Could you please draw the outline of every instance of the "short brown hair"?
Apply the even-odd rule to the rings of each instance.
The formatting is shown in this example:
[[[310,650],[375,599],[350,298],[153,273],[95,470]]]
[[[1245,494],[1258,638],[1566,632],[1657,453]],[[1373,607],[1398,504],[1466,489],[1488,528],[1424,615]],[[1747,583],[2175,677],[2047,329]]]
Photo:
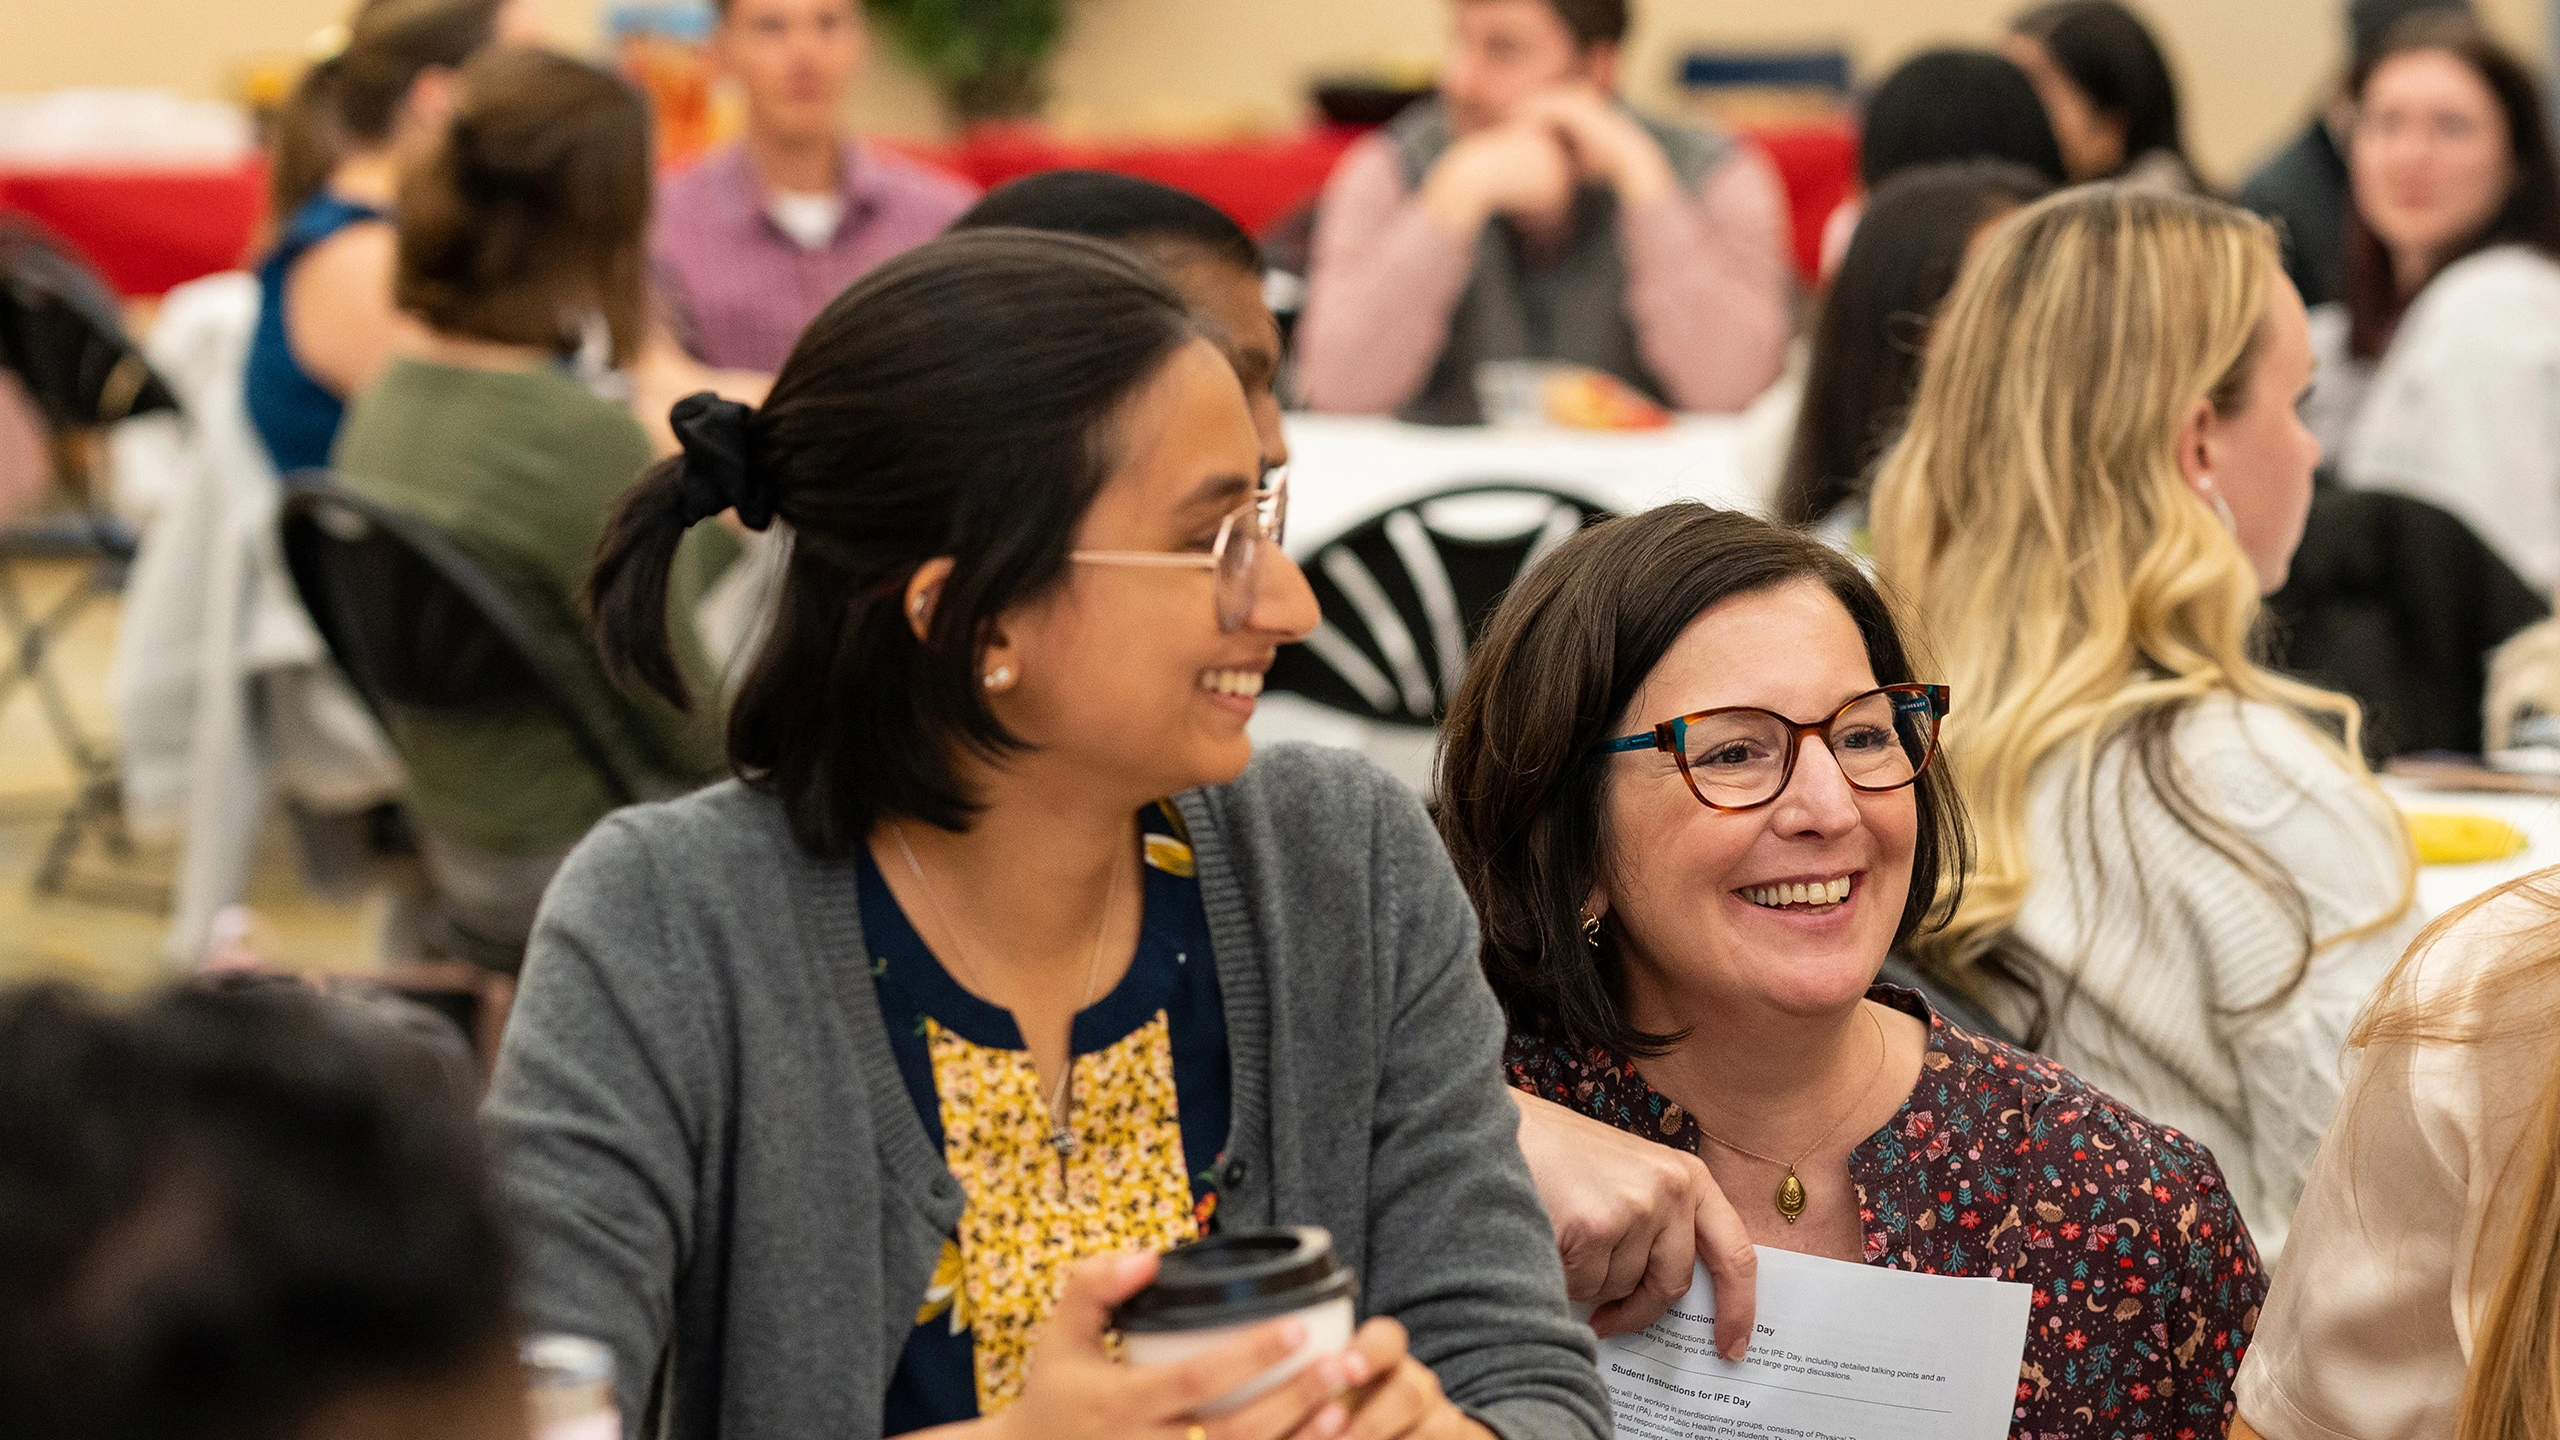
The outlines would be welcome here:
[[[1565,25],[1574,38],[1577,47],[1585,49],[1598,43],[1622,44],[1630,27],[1630,0],[1544,0],[1547,5]]]
[[[1816,539],[1747,515],[1688,501],[1610,520],[1581,531],[1514,584],[1489,621],[1443,727],[1436,808],[1440,831],[1481,922],[1481,963],[1513,1030],[1634,1056],[1660,1054],[1681,1038],[1637,1030],[1623,1007],[1623,962],[1611,933],[1595,948],[1579,931],[1578,912],[1603,872],[1606,758],[1597,752],[1642,683],[1697,616],[1724,600],[1805,579],[1824,585],[1857,624],[1878,684],[1921,682],[1886,602],[1862,571]],[[1908,900],[1895,937],[1896,946],[1951,910],[1970,860],[1966,824],[1947,769],[1933,764],[1916,783],[1919,824]]]
[[[604,70],[548,51],[508,48],[486,52],[463,68],[460,100],[442,142],[403,177],[398,202],[397,304],[440,331],[496,343],[575,349],[584,317],[600,314],[611,333],[616,364],[638,347],[644,298],[646,233],[651,201],[650,125],[646,104],[628,84]]]

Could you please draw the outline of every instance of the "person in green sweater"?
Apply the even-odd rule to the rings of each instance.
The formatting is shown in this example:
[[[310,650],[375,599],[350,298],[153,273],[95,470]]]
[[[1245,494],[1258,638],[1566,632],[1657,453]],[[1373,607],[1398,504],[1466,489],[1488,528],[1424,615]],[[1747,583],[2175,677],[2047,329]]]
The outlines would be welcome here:
[[[578,595],[616,499],[652,461],[649,439],[627,409],[588,390],[570,361],[599,329],[620,365],[641,337],[651,162],[647,113],[639,95],[608,72],[549,52],[502,48],[477,58],[461,72],[461,98],[441,144],[402,179],[395,299],[426,331],[355,403],[333,451],[333,468],[346,490],[429,522],[458,545],[569,661],[570,701],[626,781],[646,794],[675,794],[723,774],[725,767],[717,709],[684,713],[653,696],[626,694],[604,674]],[[522,946],[543,887],[570,847],[614,805],[613,794],[558,721],[538,713],[461,723],[394,716],[390,735],[410,775],[407,798],[444,919],[468,952],[504,961]],[[689,620],[694,605],[741,548],[721,527],[703,527],[677,556],[674,651],[696,694],[718,695],[718,676]]]

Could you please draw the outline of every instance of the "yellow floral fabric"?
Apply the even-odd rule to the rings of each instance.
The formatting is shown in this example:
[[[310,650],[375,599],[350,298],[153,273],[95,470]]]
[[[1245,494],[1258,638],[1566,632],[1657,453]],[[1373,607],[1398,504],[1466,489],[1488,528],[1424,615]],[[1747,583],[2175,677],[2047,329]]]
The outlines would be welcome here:
[[[974,1377],[981,1414],[995,1414],[1018,1397],[1033,1335],[1052,1310],[1067,1266],[1083,1258],[1116,1251],[1161,1251],[1200,1235],[1179,1121],[1168,1018],[1162,1012],[1112,1046],[1073,1058],[1069,1117],[1074,1149],[1064,1160],[1050,1142],[1053,1117],[1028,1051],[973,1045],[928,1016],[924,1022],[944,1133],[946,1162],[965,1192],[966,1207],[953,1250],[947,1250],[918,1323],[937,1314],[948,1270],[958,1272],[947,1293],[954,1332],[966,1325],[974,1334]]]

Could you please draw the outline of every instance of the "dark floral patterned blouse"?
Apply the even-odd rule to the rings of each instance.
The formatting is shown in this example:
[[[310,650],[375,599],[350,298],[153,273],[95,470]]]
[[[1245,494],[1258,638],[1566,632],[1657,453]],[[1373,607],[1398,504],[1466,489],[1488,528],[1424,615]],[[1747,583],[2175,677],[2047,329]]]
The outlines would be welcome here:
[[[2267,1288],[2258,1258],[2211,1154],[2181,1133],[2146,1120],[2048,1060],[1947,1024],[1915,993],[1878,985],[1869,997],[1927,1021],[1931,1035],[1919,1082],[1895,1119],[1851,1152],[1868,1264],[1919,1272],[1996,1278],[2032,1284],[2033,1301],[2011,1440],[2105,1437],[2201,1440],[2225,1435],[2233,1412],[2232,1384]],[[1552,1041],[1515,1036],[1506,1053],[1514,1087],[1693,1154],[1703,1138],[1693,1117],[1648,1085],[1633,1063],[1602,1049],[1580,1052]]]

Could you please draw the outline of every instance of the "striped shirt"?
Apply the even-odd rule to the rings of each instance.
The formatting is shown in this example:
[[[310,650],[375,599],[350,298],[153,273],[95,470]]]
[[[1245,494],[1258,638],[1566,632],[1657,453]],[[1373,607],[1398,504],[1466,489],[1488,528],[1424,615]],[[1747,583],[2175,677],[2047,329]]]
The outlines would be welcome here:
[[[803,328],[842,290],[878,264],[939,234],[977,195],[964,180],[850,139],[842,148],[844,211],[829,242],[810,249],[791,238],[769,214],[770,194],[741,144],[720,149],[662,185],[651,239],[661,304],[677,337],[689,352],[712,367],[769,372],[778,370]]]

